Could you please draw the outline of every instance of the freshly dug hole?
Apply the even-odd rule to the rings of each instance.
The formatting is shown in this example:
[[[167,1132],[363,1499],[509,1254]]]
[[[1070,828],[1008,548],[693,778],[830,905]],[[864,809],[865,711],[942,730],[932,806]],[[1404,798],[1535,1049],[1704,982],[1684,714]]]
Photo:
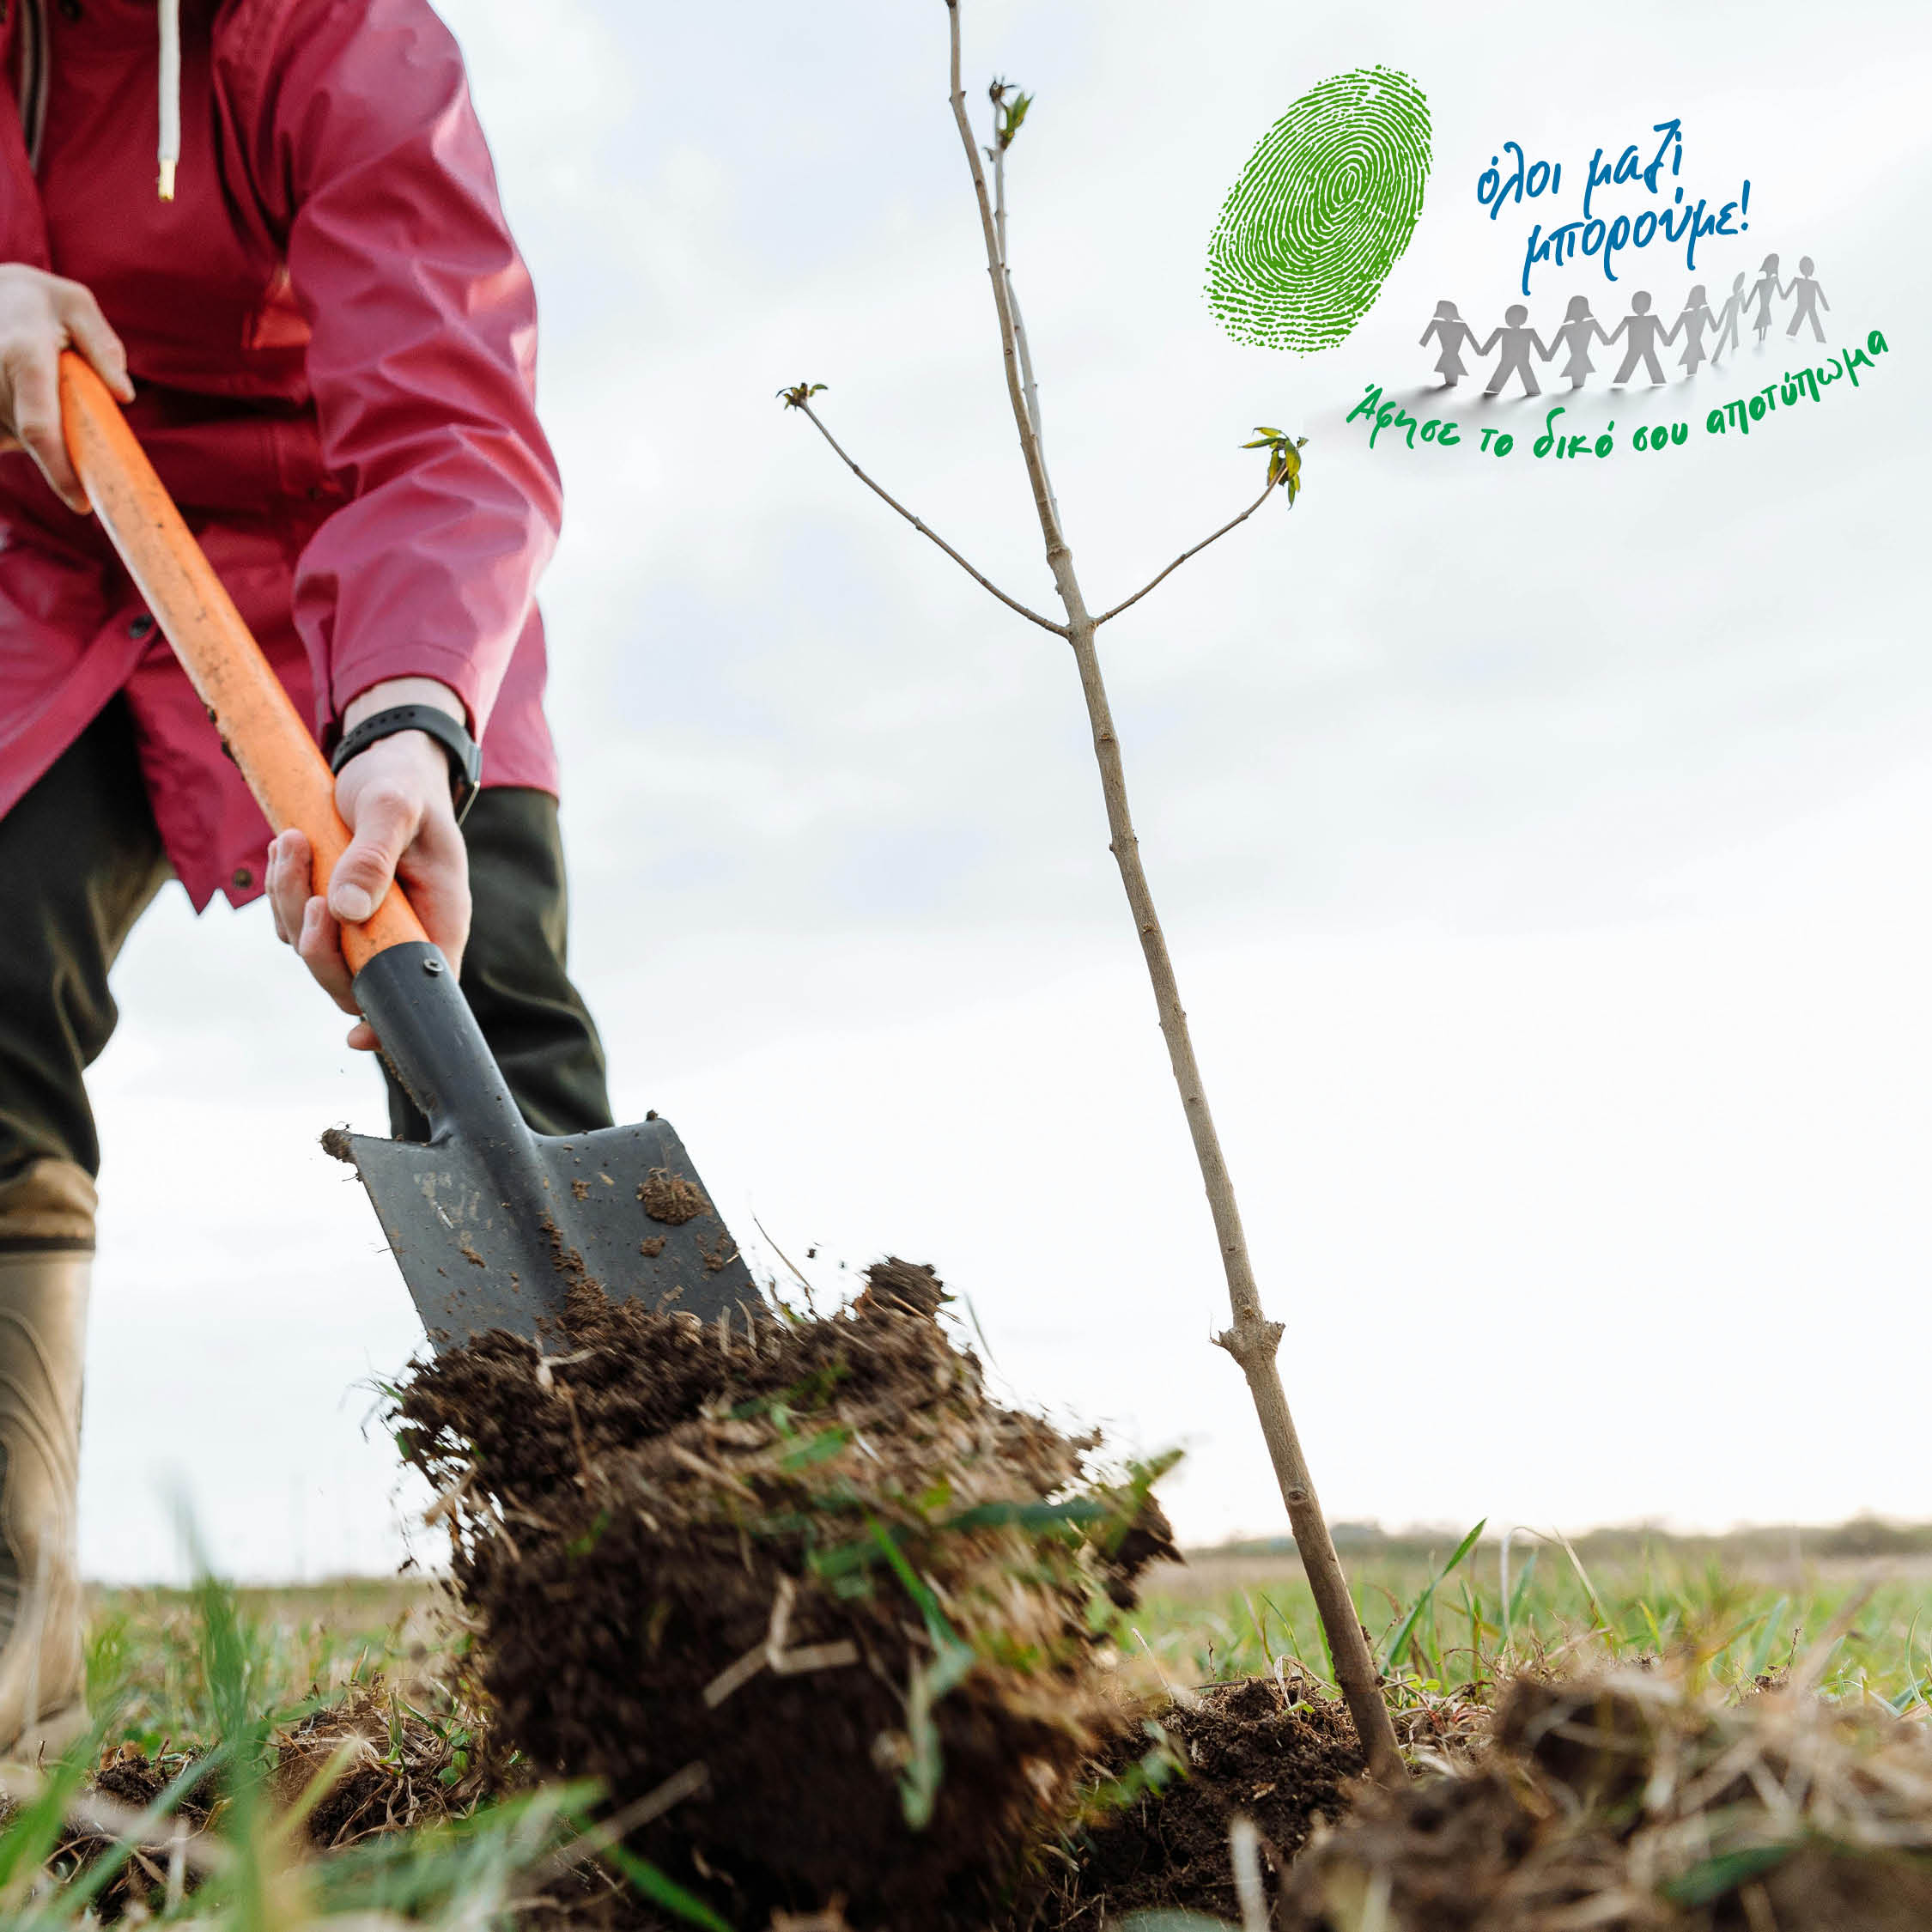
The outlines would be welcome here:
[[[1010,1881],[1027,1849],[1067,1815],[1082,1763],[1132,1722],[1095,1660],[1092,1633],[1141,1564],[1173,1548],[1145,1469],[1112,1487],[1088,1479],[1091,1439],[990,1401],[975,1358],[952,1346],[936,1319],[943,1290],[930,1270],[888,1261],[847,1314],[715,1328],[579,1287],[544,1348],[499,1331],[416,1366],[398,1399],[398,1441],[439,1492],[459,1595],[477,1622],[483,1676],[507,1737],[543,1765],[604,1779],[615,1805],[646,1810],[668,1780],[678,1800],[633,1842],[732,1913],[843,1899],[855,1920],[980,1902]]]

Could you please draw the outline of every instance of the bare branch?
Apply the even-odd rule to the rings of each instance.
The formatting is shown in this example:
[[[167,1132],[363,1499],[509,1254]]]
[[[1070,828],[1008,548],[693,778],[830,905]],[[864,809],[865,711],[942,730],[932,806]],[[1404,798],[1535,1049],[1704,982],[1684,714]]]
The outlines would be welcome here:
[[[1147,594],[1182,564],[1243,522],[1257,510],[1276,488],[1279,478],[1272,478],[1259,497],[1230,521],[1180,555],[1134,594],[1093,619],[1095,628],[1122,612]]]
[[[1066,627],[1030,609],[1003,592],[920,519],[873,480],[847,453],[806,401],[789,402],[810,420],[857,477],[921,533],[929,538],[997,599],[1042,629],[1065,639],[1068,634]]]
[[[981,216],[985,248],[1000,332],[1002,354],[1010,398],[1036,507],[1046,543],[1048,560],[1065,603],[1071,580],[1060,568],[1066,549],[1037,434],[1024,397],[1016,332],[1008,295],[1011,284],[999,242],[992,201],[966,108],[961,75],[961,46],[958,0],[945,0],[949,13],[951,105],[969,165]],[[1068,606],[1070,627],[1085,621],[1084,608],[1078,608],[1078,586]]]

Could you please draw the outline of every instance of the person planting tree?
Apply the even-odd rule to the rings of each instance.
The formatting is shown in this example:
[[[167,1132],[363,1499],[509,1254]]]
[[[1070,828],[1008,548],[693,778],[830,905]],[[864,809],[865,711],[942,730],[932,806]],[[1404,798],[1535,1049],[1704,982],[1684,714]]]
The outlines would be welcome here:
[[[611,1124],[598,1032],[567,971],[556,762],[542,708],[545,641],[533,593],[560,525],[560,478],[534,411],[535,298],[505,221],[458,46],[422,0],[3,0],[0,7],[0,1750],[27,1753],[84,1722],[75,1516],[84,1335],[100,1150],[82,1078],[116,1023],[107,974],[131,927],[172,872],[198,912],[220,891],[235,906],[267,894],[276,932],[347,1012],[355,1012],[339,939],[398,879],[451,961],[526,1119],[541,1133],[580,1133]],[[121,401],[162,480],[337,769],[336,804],[355,836],[321,899],[301,833],[275,839],[88,506],[62,440],[55,368],[63,348],[82,353]],[[392,1130],[420,1139],[422,1119],[391,1078]],[[349,1043],[375,1045],[359,1018]]]

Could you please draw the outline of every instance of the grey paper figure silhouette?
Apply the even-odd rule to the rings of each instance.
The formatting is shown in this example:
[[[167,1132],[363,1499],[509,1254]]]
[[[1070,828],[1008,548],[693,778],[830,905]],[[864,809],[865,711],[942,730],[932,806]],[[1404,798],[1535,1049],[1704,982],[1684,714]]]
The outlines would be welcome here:
[[[1461,359],[1461,353],[1465,347],[1474,352],[1474,331],[1460,318],[1455,304],[1446,300],[1437,303],[1434,317],[1420,339],[1420,345],[1426,348],[1432,336],[1438,341],[1442,350],[1436,371],[1444,378],[1443,387],[1451,388],[1467,371]]]
[[[1735,349],[1739,344],[1739,331],[1741,318],[1747,300],[1744,291],[1745,276],[1741,272],[1735,277],[1731,293],[1716,319],[1716,338],[1710,357],[1714,361],[1720,359],[1727,347]]]
[[[1684,350],[1680,364],[1686,375],[1694,375],[1701,363],[1710,357],[1703,343],[1705,328],[1716,329],[1718,320],[1708,306],[1705,288],[1700,284],[1692,289],[1686,307],[1673,331],[1683,337]]]
[[[1632,295],[1632,312],[1606,339],[1613,344],[1620,336],[1627,338],[1626,355],[1613,380],[1613,385],[1626,382],[1641,360],[1653,384],[1662,384],[1666,380],[1656,351],[1674,339],[1676,328],[1665,329],[1661,319],[1650,313],[1651,297],[1647,292],[1638,292]]]
[[[1814,260],[1808,257],[1801,258],[1798,275],[1787,292],[1796,294],[1796,304],[1787,331],[1788,337],[1795,337],[1802,321],[1810,320],[1816,339],[1822,343],[1826,337],[1817,312],[1820,306],[1828,311],[1830,303],[1824,298],[1820,284],[1813,278]]]
[[[1778,281],[1778,256],[1772,254],[1765,258],[1759,280],[1753,285],[1748,300],[1759,305],[1754,325],[1760,347],[1771,323],[1771,306],[1773,299],[1789,295],[1790,289],[1780,288]]]
[[[1558,349],[1566,349],[1569,356],[1561,372],[1574,389],[1580,386],[1595,368],[1589,352],[1594,337],[1609,341],[1590,312],[1588,297],[1579,295],[1570,299],[1563,324],[1552,334],[1548,359],[1553,360]]]
[[[1516,304],[1505,310],[1504,326],[1499,328],[1473,353],[1485,356],[1500,342],[1504,350],[1483,393],[1487,396],[1498,395],[1510,374],[1520,376],[1526,396],[1538,396],[1540,389],[1529,363],[1532,351],[1546,361],[1553,351],[1545,349],[1533,330],[1526,326],[1528,311],[1523,305]]]

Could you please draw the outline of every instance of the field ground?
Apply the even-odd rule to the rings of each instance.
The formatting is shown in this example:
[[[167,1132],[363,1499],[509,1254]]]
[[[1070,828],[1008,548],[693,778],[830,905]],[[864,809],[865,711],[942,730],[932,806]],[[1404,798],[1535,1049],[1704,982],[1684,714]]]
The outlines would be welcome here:
[[[80,1767],[35,1810],[30,1789],[9,1786],[16,1807],[0,1832],[0,1923],[59,1928],[94,1923],[89,1887],[110,1907],[161,1900],[161,1920],[226,1932],[293,1932],[313,1926],[380,1932],[410,1925],[553,1927],[635,1922],[532,1916],[527,1872],[586,1842],[593,1791],[527,1795],[464,1818],[483,1783],[459,1662],[466,1642],[431,1578],[399,1577],[280,1588],[95,1590],[89,1695],[108,1721],[92,1789],[109,1789],[116,1766],[140,1765],[118,1826],[85,1812]],[[1616,1661],[1671,1660],[1673,1680],[1729,1704],[1797,1666],[1840,1709],[1925,1717],[1932,1611],[1932,1534],[1856,1525],[1835,1532],[1711,1540],[1607,1534],[1566,1544],[1516,1536],[1507,1558],[1494,1541],[1357,1538],[1346,1557],[1404,1735],[1425,1762],[1466,1749],[1504,1679],[1545,1664],[1565,1673]],[[1121,1677],[1147,1692],[1233,1680],[1325,1678],[1327,1659],[1292,1550],[1250,1547],[1207,1552],[1149,1571],[1141,1602],[1111,1632]],[[174,1872],[163,1901],[156,1821],[180,1803],[192,1756],[240,1737],[258,1763],[298,1768],[293,1784],[268,1773],[272,1804],[223,1827],[228,1845],[198,1892]],[[275,1812],[330,1761],[316,1794],[342,1776],[343,1712],[358,1712],[376,1810],[364,1795],[350,1827],[319,1841],[344,1847],[306,1878]],[[302,1758],[294,1722],[321,1706],[335,1728]],[[115,1845],[114,1831],[154,1851],[108,1887],[88,1875],[137,1855]],[[644,1867],[629,1878],[646,1890],[662,1875]]]
[[[1438,1693],[1492,1680],[1502,1662],[1557,1657],[1575,1664],[1677,1653],[1717,1686],[1743,1685],[1787,1667],[1862,1590],[1871,1595],[1835,1650],[1821,1682],[1831,1695],[1880,1697],[1900,1712],[1932,1704],[1932,1533],[1850,1526],[1805,1537],[1821,1554],[1791,1562],[1788,1532],[1707,1540],[1607,1532],[1564,1546],[1519,1539],[1510,1550],[1510,1613],[1505,1623],[1499,1546],[1485,1540],[1437,1583],[1457,1540],[1394,1540],[1344,1555],[1378,1658]],[[1124,1617],[1116,1636],[1123,1671],[1151,1688],[1267,1674],[1282,1655],[1326,1677],[1328,1668],[1312,1604],[1292,1550],[1207,1550],[1148,1572],[1140,1607]],[[433,1581],[398,1577],[235,1591],[236,1603],[259,1637],[258,1698],[273,1705],[381,1678],[404,1690],[439,1677],[451,1636]],[[109,1637],[104,1668],[125,1683],[123,1734],[151,1751],[163,1740],[204,1741],[207,1733],[197,1600],[186,1590],[105,1589],[94,1593],[95,1633]],[[1854,1555],[1844,1546],[1878,1540],[1892,1546]],[[1388,1654],[1407,1622],[1401,1656]]]
[[[1564,1545],[1519,1536],[1509,1552],[1507,1618],[1500,1546],[1485,1540],[1431,1589],[1430,1585],[1456,1549],[1455,1538],[1343,1552],[1377,1657],[1438,1690],[1492,1680],[1505,1655],[1517,1663],[1563,1653],[1571,1664],[1680,1654],[1719,1686],[1747,1683],[1789,1666],[1856,1595],[1872,1594],[1834,1654],[1823,1682],[1837,1696],[1869,1690],[1902,1710],[1921,1701],[1932,1643],[1932,1551],[1918,1546],[1917,1533],[1889,1532],[1894,1548],[1850,1554],[1867,1525],[1811,1534],[1821,1553],[1793,1557],[1787,1532],[1731,1539],[1679,1539],[1611,1533]],[[1149,1575],[1141,1613],[1132,1619],[1171,1677],[1192,1682],[1263,1671],[1284,1650],[1324,1674],[1327,1669],[1314,1610],[1291,1552],[1209,1551]],[[1419,1605],[1399,1657],[1387,1649]]]

